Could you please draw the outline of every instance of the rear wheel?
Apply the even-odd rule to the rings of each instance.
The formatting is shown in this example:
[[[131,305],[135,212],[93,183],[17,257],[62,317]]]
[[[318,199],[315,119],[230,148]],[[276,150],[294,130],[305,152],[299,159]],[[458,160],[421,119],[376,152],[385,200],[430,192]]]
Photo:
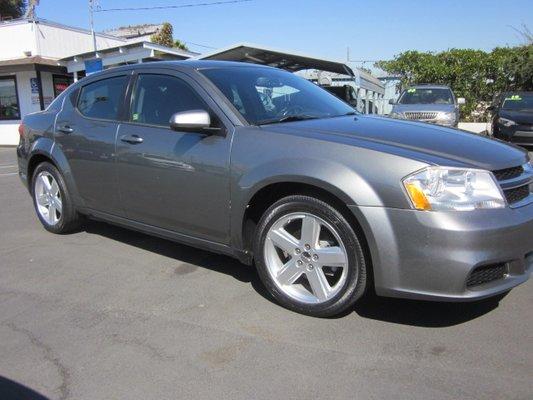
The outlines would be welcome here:
[[[35,209],[38,217],[44,228],[53,233],[66,233],[78,228],[81,222],[81,218],[73,206],[71,198],[62,176],[55,166],[47,162],[43,162],[36,167],[32,179],[32,195]]]
[[[353,229],[340,212],[326,203],[313,197],[296,195],[284,198],[272,205],[264,214],[259,224],[254,245],[254,257],[261,279],[274,298],[284,306],[298,312],[314,316],[326,317],[340,313],[353,305],[366,290],[366,264],[359,238]]]

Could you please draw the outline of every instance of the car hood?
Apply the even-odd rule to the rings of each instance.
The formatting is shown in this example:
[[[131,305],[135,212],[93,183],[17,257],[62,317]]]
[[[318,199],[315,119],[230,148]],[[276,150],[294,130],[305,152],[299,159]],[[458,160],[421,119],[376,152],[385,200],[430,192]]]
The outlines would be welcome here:
[[[392,111],[401,113],[402,112],[432,112],[430,111],[439,112],[455,112],[455,104],[394,104]]]
[[[441,165],[470,167],[494,170],[512,167],[523,164],[527,162],[527,152],[520,148],[512,146],[500,141],[483,137],[464,131],[423,123],[380,117],[362,115],[341,117],[291,122],[264,126],[262,128],[282,133],[304,136],[392,153],[431,164]]]
[[[512,120],[517,123],[526,125],[533,124],[533,110],[531,111],[522,110],[518,111],[508,110],[501,109],[499,112],[499,116],[505,118]]]

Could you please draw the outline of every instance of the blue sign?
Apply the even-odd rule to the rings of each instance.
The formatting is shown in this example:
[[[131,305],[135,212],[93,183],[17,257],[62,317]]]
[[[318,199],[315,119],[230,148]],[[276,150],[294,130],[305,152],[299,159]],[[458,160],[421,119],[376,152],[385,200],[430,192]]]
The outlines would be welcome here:
[[[86,75],[89,75],[103,70],[103,66],[102,59],[98,58],[94,58],[96,59],[85,60],[84,63],[85,67]]]
[[[31,93],[34,94],[39,94],[39,91],[37,78],[30,78]]]

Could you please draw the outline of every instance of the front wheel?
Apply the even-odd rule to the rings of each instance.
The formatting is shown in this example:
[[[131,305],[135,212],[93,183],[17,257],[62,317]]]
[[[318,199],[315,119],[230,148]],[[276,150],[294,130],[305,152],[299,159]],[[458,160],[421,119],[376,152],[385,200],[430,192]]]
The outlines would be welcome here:
[[[341,313],[353,305],[364,293],[366,286],[366,262],[359,237],[340,212],[323,201],[309,196],[296,195],[284,198],[278,201],[267,210],[259,223],[254,244],[254,255],[259,274],[265,286],[278,302],[289,309],[305,314],[320,317],[332,316]]]

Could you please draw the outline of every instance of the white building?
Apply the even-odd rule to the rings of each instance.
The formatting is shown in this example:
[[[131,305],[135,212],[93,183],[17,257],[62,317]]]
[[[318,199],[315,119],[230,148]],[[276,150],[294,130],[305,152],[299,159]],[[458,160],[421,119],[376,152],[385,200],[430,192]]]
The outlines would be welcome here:
[[[86,61],[100,59],[103,68],[141,62],[161,60],[182,60],[191,58],[253,62],[302,73],[308,79],[319,81],[324,77],[329,78],[328,85],[333,86],[349,85],[354,89],[357,99],[357,107],[364,112],[383,112],[383,101],[384,87],[379,80],[361,70],[353,70],[343,62],[326,60],[306,55],[242,43],[202,55],[174,48],[158,45],[149,41],[148,32],[158,26],[148,26],[141,31],[135,27],[134,32],[119,30],[122,38],[106,34],[96,34],[97,52],[94,52],[92,35],[90,31],[38,19],[21,19],[0,22],[0,145],[15,145],[19,142],[18,129],[22,117],[30,113],[45,109],[52,100],[72,82],[85,75]]]
[[[71,27],[44,20],[19,19],[0,22],[0,145],[10,145],[18,143],[18,126],[22,117],[26,114],[44,109],[56,95],[66,88],[72,79],[65,67],[58,65],[58,60],[71,55],[90,51],[93,47],[93,41],[90,31]],[[97,48],[106,48],[128,43],[127,39],[123,39],[103,34],[96,34]]]

